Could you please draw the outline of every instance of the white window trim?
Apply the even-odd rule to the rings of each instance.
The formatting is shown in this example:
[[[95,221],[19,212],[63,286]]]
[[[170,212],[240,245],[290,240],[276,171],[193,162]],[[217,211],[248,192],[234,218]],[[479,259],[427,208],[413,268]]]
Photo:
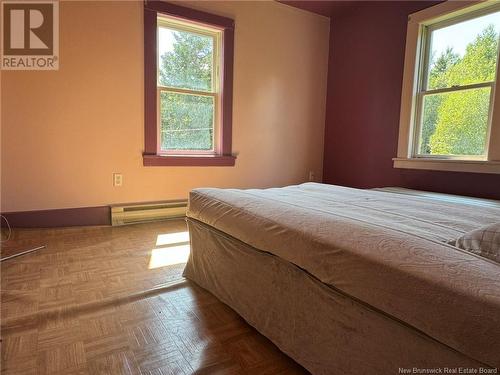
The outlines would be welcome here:
[[[497,88],[500,75],[500,63],[497,64],[496,83],[493,95],[491,120],[487,160],[466,160],[456,157],[449,158],[428,156],[424,157],[415,157],[413,152],[415,145],[415,109],[417,96],[419,73],[422,49],[424,27],[463,15],[493,6],[499,3],[493,0],[483,1],[466,2],[458,1],[448,1],[409,15],[407,32],[402,93],[397,157],[393,158],[394,168],[417,169],[500,174],[500,89]]]
[[[161,27],[193,33],[210,37],[213,39],[213,53],[212,86],[211,91],[205,91],[172,87],[162,86],[158,84],[159,71],[160,67],[158,63],[157,70],[157,151],[157,155],[174,156],[218,155],[219,155],[222,147],[220,140],[221,130],[221,101],[220,97],[221,87],[221,81],[220,68],[222,61],[222,55],[221,51],[222,41],[222,30],[216,27],[211,27],[199,24],[193,21],[187,21],[178,19],[172,16],[161,15],[157,17],[157,31]],[[214,101],[213,137],[212,142],[213,148],[210,150],[161,150],[161,109],[160,96],[162,92],[168,92],[192,95],[212,97]],[[159,43],[159,37],[156,42]],[[156,50],[159,51],[158,45]]]

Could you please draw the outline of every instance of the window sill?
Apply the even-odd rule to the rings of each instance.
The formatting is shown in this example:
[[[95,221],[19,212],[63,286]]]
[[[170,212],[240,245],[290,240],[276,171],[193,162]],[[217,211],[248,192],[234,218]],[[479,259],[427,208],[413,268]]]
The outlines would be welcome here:
[[[479,173],[500,174],[500,161],[466,160],[458,160],[422,158],[393,158],[394,168],[411,169],[418,169],[429,170],[458,172]]]
[[[146,166],[234,166],[235,164],[236,157],[231,155],[228,156],[224,155],[174,155],[170,156],[162,155],[155,155],[143,154],[143,165]]]

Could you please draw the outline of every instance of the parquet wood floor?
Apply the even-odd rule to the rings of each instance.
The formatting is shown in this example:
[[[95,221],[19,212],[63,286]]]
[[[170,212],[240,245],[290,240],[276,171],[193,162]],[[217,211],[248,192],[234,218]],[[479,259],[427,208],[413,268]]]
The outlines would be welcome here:
[[[1,266],[1,374],[147,374],[153,375],[176,374],[303,374],[307,372],[282,353],[268,340],[247,324],[232,310],[207,292],[181,277],[184,264],[171,255],[189,246],[185,239],[186,226],[184,220],[177,220],[120,227],[87,227],[58,229],[16,230],[9,244],[10,249],[32,244],[46,244],[47,248],[37,253],[5,262]],[[158,257],[151,257],[156,248]]]

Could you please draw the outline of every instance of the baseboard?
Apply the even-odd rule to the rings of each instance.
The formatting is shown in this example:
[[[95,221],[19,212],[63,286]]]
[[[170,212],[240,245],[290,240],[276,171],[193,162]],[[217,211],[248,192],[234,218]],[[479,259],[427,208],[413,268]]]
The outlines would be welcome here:
[[[111,225],[110,206],[99,206],[97,207],[86,207],[61,209],[26,211],[1,213],[7,218],[11,227],[30,228],[41,228],[58,227],[81,226],[106,225]],[[6,224],[2,221],[2,225]]]

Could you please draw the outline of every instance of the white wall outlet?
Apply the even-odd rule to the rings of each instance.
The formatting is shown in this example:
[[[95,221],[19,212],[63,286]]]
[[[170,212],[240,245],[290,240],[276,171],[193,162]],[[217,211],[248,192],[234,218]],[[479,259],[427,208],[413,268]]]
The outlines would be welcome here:
[[[315,175],[314,171],[309,171],[309,181],[314,181],[315,179]]]
[[[113,173],[113,186],[122,186],[123,184],[123,175],[120,173]]]

